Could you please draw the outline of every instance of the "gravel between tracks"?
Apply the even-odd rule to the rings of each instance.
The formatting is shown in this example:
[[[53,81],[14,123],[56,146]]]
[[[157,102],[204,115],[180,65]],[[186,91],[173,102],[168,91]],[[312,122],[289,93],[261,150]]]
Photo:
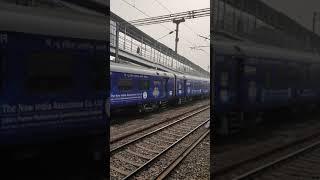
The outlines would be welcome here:
[[[111,138],[122,134],[137,128],[142,128],[140,127],[145,126],[152,123],[159,122],[163,121],[167,119],[175,116],[179,114],[182,114],[198,107],[200,107],[204,105],[209,104],[209,100],[204,100],[198,102],[192,103],[188,105],[181,106],[174,108],[158,113],[149,114],[142,118],[129,120],[124,123],[120,124],[115,124],[111,125],[110,130],[110,136]]]
[[[312,134],[320,130],[320,123],[316,120],[311,120],[307,122],[303,122],[295,124],[287,124],[287,126],[279,128],[270,132],[266,132],[266,137],[254,137],[250,138],[244,142],[232,144],[220,147],[215,145],[214,161],[216,162],[216,170],[230,165],[241,161],[245,159],[251,158],[257,155],[275,148],[297,140]],[[248,164],[242,165],[241,168],[238,168],[226,175],[215,177],[215,179],[230,179],[236,175],[238,175],[267,162],[284,153],[288,153],[285,151],[271,156]],[[293,146],[290,151],[294,150]],[[302,146],[299,145],[295,147]]]
[[[207,128],[201,127],[188,137],[182,141],[163,155],[157,160],[147,169],[139,173],[140,174],[134,178],[139,179],[151,179],[153,178],[155,174],[159,174],[161,170],[162,170],[166,167],[182,152],[198,138],[199,138]],[[199,116],[200,114],[192,118],[193,119],[197,118],[198,119],[200,118],[204,120],[209,118],[210,114],[208,113],[201,113],[202,116]]]
[[[298,155],[285,161],[279,163],[267,169],[257,172],[257,174],[250,176],[250,178],[259,180],[286,179],[301,179],[305,180],[312,179],[319,179],[320,175],[320,170],[319,172],[320,167],[319,162],[320,164],[320,150],[319,146],[313,149],[309,150]]]
[[[182,162],[182,163],[175,168],[171,173],[167,179],[179,179],[198,180],[202,180],[209,179],[210,171],[210,133],[206,138],[193,149]]]
[[[118,147],[120,145],[130,141],[134,139],[150,132],[173,122],[179,119],[173,119],[160,124],[148,129],[141,131],[143,132],[136,133],[117,142],[110,144],[110,148]],[[161,119],[150,119],[149,123],[152,123],[152,124],[159,121],[165,121],[168,117],[165,116]],[[143,121],[136,121],[137,124],[141,126],[135,127],[133,127],[129,125],[131,127],[131,131],[135,129],[133,128],[141,128]],[[184,109],[185,114],[183,115],[188,115],[190,110],[191,110],[189,107],[188,109]],[[196,115],[202,114],[205,112],[207,112],[209,116],[210,110],[211,109],[208,109]],[[125,130],[127,125],[127,124],[123,124],[122,126]],[[202,101],[202,104],[198,104],[197,108],[198,107],[200,107],[204,105]],[[133,122],[129,121],[128,120],[128,124],[130,124]],[[144,122],[144,125],[149,124],[145,122]],[[177,130],[182,133],[184,131]],[[176,114],[175,114],[170,117],[176,116]],[[185,128],[184,133],[187,132]],[[122,133],[128,133],[126,131]],[[162,115],[160,114],[162,113],[158,114],[156,115]],[[195,107],[191,108],[194,109],[195,109]],[[112,134],[111,137],[112,139]],[[181,114],[180,112],[179,114]],[[179,132],[178,134],[180,134]]]

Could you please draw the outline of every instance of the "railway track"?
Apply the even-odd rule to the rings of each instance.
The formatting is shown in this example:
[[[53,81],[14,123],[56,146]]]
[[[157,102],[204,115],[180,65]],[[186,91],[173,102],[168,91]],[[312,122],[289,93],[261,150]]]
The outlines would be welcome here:
[[[177,156],[175,160],[171,162],[169,166],[168,166],[157,176],[156,180],[161,180],[167,178],[170,173],[177,167],[190,152],[196,148],[199,143],[203,141],[205,137],[209,135],[210,131],[211,130],[208,130],[204,132],[200,137],[181,153]]]
[[[216,163],[216,167],[213,174],[215,179],[232,179],[236,180],[253,179],[278,179],[274,177],[276,177],[280,174],[284,175],[289,173],[285,171],[277,170],[278,165],[284,164],[292,159],[299,157],[299,156],[316,148],[319,149],[317,152],[320,153],[320,134],[319,132],[309,132],[308,135],[286,144],[280,145],[269,145],[274,147],[266,151],[262,151],[262,152],[235,162],[221,168],[218,162]],[[303,169],[294,168],[290,168],[296,171],[291,173],[297,175],[297,173]],[[279,179],[295,179],[297,176],[288,177],[284,176]],[[317,153],[316,163],[320,164],[320,155]],[[320,172],[320,166],[316,165],[318,166],[317,172]],[[267,172],[268,172],[266,176],[259,176]],[[253,152],[247,151],[247,156]],[[262,146],[261,149],[266,147],[267,146]],[[293,166],[297,167],[295,162]],[[318,177],[320,177],[320,173],[318,173]],[[300,168],[306,168],[301,166],[300,166]],[[301,178],[304,179],[309,179],[307,178]],[[289,167],[290,165],[286,166]],[[273,169],[270,171],[268,170]]]
[[[281,157],[271,162],[257,168],[245,173],[234,178],[234,180],[257,179],[320,179],[320,140],[312,144],[302,148],[294,152]]]
[[[183,120],[183,119],[191,117],[209,109],[210,107],[210,105],[205,105],[201,106],[191,110],[192,111],[182,113],[166,119],[162,121],[158,121],[154,123],[151,123],[149,124],[122,134],[114,136],[113,135],[110,139],[111,150],[114,146],[119,146],[119,144],[123,144],[135,138],[133,137],[136,136],[140,133],[145,133],[145,135],[147,131],[152,131],[152,129],[156,129],[158,125],[159,126],[165,126],[165,124],[168,124],[176,122],[175,120]]]
[[[135,178],[148,179],[156,177],[168,166],[170,162],[167,158],[178,157],[182,154],[178,151],[185,150],[187,152],[188,147],[194,146],[193,142],[197,139],[203,135],[203,132],[208,133],[208,130],[204,127],[209,121],[209,119],[203,119],[203,113],[207,112],[207,116],[209,117],[208,109],[198,112],[194,112],[188,115],[179,118],[175,121],[158,128],[152,131],[118,146],[114,147],[110,150],[110,179],[128,179]],[[160,179],[166,176],[161,176]],[[149,173],[142,173],[147,171]]]

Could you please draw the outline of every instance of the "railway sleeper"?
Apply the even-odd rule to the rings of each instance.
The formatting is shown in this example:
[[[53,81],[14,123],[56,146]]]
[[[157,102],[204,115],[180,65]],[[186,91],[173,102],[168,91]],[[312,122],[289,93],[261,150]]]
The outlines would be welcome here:
[[[110,169],[115,171],[121,174],[126,176],[129,175],[130,172],[125,170],[120,169],[111,165],[110,164]]]
[[[125,151],[130,154],[132,154],[143,159],[149,160],[153,157],[148,156],[135,152],[128,149],[125,150]]]
[[[154,153],[158,154],[158,153],[162,152],[161,151],[148,148],[138,144],[136,146],[141,149]]]
[[[163,149],[168,147],[166,146],[162,146],[158,144],[154,143],[150,141],[143,141],[144,143],[152,145],[158,148],[163,148]]]
[[[116,156],[117,159],[119,160],[127,163],[133,165],[137,167],[139,167],[143,165],[142,163],[132,161],[129,159],[124,158],[120,156]]]

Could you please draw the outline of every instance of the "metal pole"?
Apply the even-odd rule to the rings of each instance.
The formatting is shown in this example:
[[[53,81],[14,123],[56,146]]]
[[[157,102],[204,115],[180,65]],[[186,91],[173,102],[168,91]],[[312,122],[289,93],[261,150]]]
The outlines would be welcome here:
[[[220,6],[219,8],[220,4],[220,0],[217,0],[216,7],[216,15],[217,19],[216,22],[217,30],[220,29],[220,21],[219,23],[220,17]]]
[[[163,64],[161,61],[161,54],[162,54],[161,50],[161,46],[160,45],[159,56],[159,64]]]
[[[179,27],[179,23],[176,23],[176,33],[175,46],[175,52],[178,53],[177,50],[178,41],[179,41],[178,35]]]
[[[119,24],[117,21],[116,26],[116,42],[115,57],[115,62],[118,63],[120,62],[118,54],[119,52]]]
[[[141,38],[141,50],[140,53],[141,51],[141,56],[143,56],[143,35]]]
[[[233,33],[236,32],[236,9],[233,5]]]
[[[222,29],[225,29],[225,21],[226,7],[226,0],[223,0],[223,11],[222,24]]]
[[[178,34],[179,29],[179,25],[181,22],[185,22],[185,19],[183,18],[179,19],[173,19],[173,23],[177,24],[176,25],[176,32],[175,47],[175,52],[178,53],[177,50],[178,43],[179,39]]]
[[[315,11],[313,14],[313,33],[315,33],[315,25],[316,17],[317,13]]]
[[[257,5],[258,6],[256,2],[255,4],[255,8],[254,21],[254,29],[257,29],[257,14],[258,12],[257,7],[258,9]]]
[[[130,51],[132,52],[133,39],[134,38],[131,38]]]
[[[123,49],[126,50],[126,45],[125,47],[126,41],[126,37],[127,31],[126,33],[126,28],[125,26],[124,33],[124,42]]]

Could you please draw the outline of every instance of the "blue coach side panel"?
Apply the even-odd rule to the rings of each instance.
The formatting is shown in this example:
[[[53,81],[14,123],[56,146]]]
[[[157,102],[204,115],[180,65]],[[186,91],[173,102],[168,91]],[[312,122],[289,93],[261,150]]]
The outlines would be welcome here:
[[[1,35],[5,34],[8,39],[7,45],[2,45],[0,51],[2,55],[1,61],[2,67],[2,83],[0,104],[1,128],[1,144],[22,143],[42,141],[64,137],[68,137],[88,135],[97,130],[104,125],[105,120],[103,116],[105,100],[107,98],[105,85],[103,56],[100,56],[96,49],[99,43],[94,41],[66,38],[61,38],[28,34],[7,32],[0,32]],[[75,47],[71,48],[61,47],[55,46],[65,41],[72,42]],[[76,49],[85,44],[86,48]],[[33,136],[38,134],[37,139]],[[99,44],[103,46],[103,41]]]
[[[197,96],[204,95],[209,93],[208,91],[209,83],[210,83],[208,79],[200,77],[190,76],[186,76],[186,80],[187,94],[188,98],[190,96]]]
[[[319,57],[306,53],[298,53],[271,47],[264,48],[246,45],[240,46],[235,43],[223,43],[215,47],[215,83],[215,112],[227,112],[235,110],[246,111],[255,111],[258,109],[262,110],[264,109],[285,107],[296,104],[311,103],[315,103],[318,98],[318,86],[315,82],[317,78],[312,76],[317,76],[317,70],[319,70]]]
[[[180,98],[182,97],[186,97],[186,90],[187,92],[186,83],[186,79],[184,75],[177,74],[176,77],[176,97]]]
[[[237,86],[236,88],[237,78],[236,74],[237,66],[236,62],[234,59],[233,60],[231,55],[225,54],[222,52],[216,52],[215,65],[216,66],[214,74],[215,75],[214,80],[214,94],[215,98],[214,107],[215,111],[220,113],[231,111],[234,107],[236,105],[238,96],[237,95]]]
[[[151,69],[142,68],[137,66],[131,66],[119,64],[112,64],[111,69],[111,107],[113,108],[139,105],[147,103],[155,103],[159,101],[167,100],[173,97],[174,85],[174,77],[172,74],[158,71]]]

